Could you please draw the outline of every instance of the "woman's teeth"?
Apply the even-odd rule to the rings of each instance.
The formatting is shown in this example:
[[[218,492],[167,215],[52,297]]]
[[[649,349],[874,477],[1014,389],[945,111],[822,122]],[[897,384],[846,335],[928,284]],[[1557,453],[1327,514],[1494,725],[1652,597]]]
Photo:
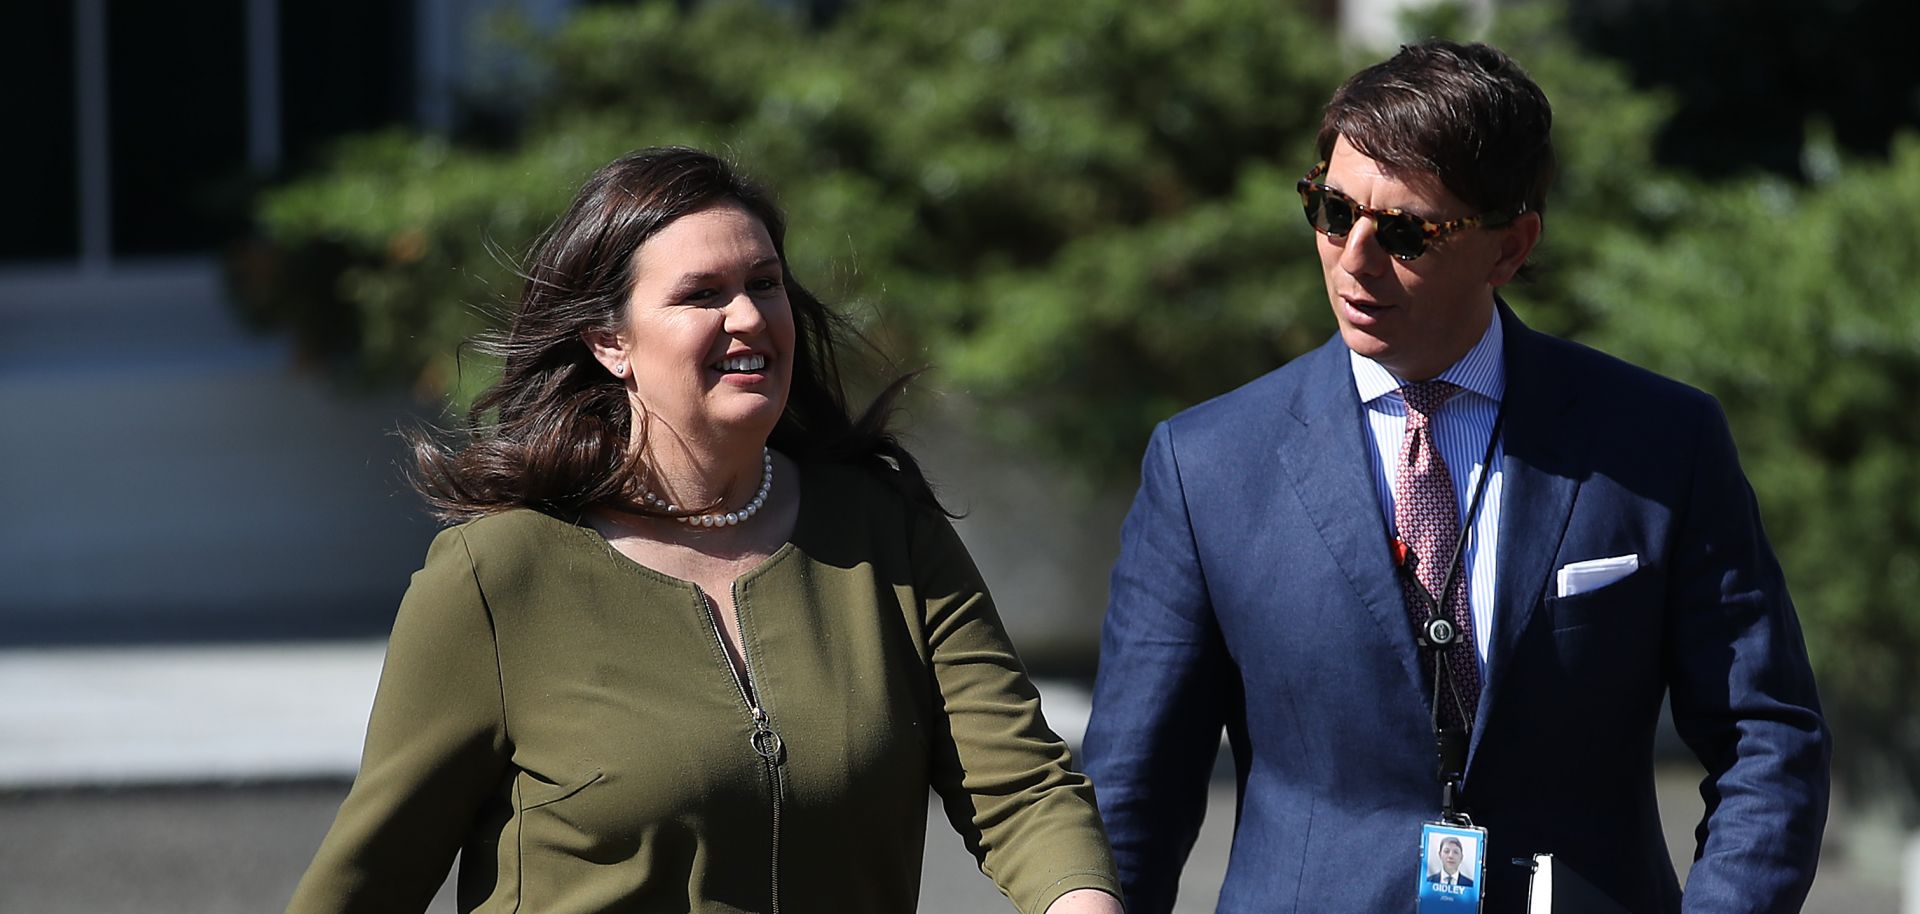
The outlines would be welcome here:
[[[724,359],[719,365],[720,370],[729,372],[740,371],[756,371],[765,367],[765,357],[761,355],[747,355]]]

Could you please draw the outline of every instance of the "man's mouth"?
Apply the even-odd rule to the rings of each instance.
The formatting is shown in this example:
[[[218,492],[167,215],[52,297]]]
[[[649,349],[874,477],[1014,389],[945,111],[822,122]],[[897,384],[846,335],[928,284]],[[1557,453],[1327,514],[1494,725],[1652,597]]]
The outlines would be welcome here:
[[[755,372],[764,368],[766,364],[766,357],[757,353],[726,358],[712,366],[715,370],[725,373]]]
[[[1373,300],[1353,297],[1342,296],[1343,301],[1348,305],[1354,308],[1369,312],[1380,310],[1383,306],[1378,302]]]

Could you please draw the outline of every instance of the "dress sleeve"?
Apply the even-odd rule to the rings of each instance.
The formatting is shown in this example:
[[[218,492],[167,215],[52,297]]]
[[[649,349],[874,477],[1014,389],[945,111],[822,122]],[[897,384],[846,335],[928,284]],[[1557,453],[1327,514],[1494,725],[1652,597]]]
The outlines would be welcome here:
[[[370,721],[359,775],[290,903],[289,914],[332,912],[422,912],[445,880],[454,856],[468,836],[481,804],[504,776],[505,736],[501,687],[492,622],[463,533],[455,527],[439,534],[429,549],[424,567],[415,574],[396,617]]]
[[[938,703],[932,753],[932,785],[943,801],[947,816],[981,866],[1023,913],[1039,914],[1069,890],[1097,889],[1119,897],[1119,886],[1088,778],[1072,769],[1069,749],[1044,721],[1037,692],[1018,659],[973,561],[946,518],[922,511],[916,515],[912,547],[915,583],[925,615],[925,636]]]

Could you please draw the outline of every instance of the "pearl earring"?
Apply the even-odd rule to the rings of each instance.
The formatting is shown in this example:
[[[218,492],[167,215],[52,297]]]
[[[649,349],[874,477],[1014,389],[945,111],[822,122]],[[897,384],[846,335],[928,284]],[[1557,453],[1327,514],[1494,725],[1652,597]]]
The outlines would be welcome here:
[[[617,377],[624,377],[626,370],[626,366],[623,364],[617,365],[613,368],[613,374]]]

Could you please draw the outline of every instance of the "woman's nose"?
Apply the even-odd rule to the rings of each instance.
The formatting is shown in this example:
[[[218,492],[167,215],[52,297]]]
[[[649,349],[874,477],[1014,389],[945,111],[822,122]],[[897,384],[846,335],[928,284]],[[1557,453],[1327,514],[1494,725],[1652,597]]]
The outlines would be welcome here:
[[[748,292],[742,289],[727,305],[725,327],[729,332],[745,334],[756,332],[765,327],[767,322],[760,302]]]

